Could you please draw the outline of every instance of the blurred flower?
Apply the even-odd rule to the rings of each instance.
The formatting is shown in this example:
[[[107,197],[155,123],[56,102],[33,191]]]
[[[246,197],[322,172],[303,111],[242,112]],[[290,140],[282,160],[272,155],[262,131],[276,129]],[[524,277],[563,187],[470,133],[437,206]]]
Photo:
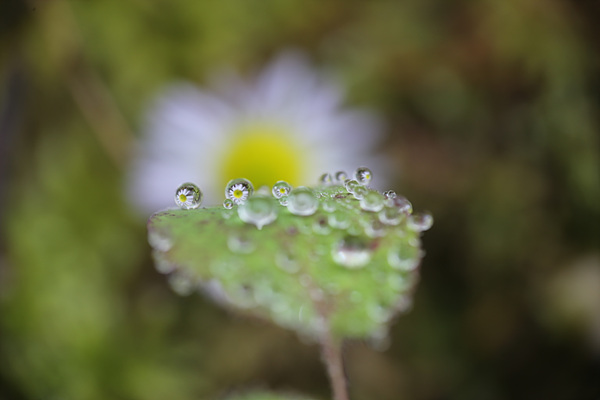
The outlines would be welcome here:
[[[183,182],[194,182],[203,190],[208,204],[217,204],[223,201],[225,184],[231,179],[243,177],[249,179],[257,188],[263,185],[271,186],[280,178],[294,185],[315,183],[323,172],[333,172],[342,169],[352,172],[356,167],[365,165],[378,172],[381,160],[375,157],[373,150],[380,137],[379,122],[375,116],[362,110],[342,108],[343,97],[340,88],[330,80],[314,71],[303,56],[297,53],[284,53],[269,65],[252,81],[243,81],[238,75],[221,73],[216,83],[214,92],[203,91],[188,83],[181,83],[168,88],[149,110],[141,142],[129,178],[128,187],[135,195],[136,205],[149,212],[172,205],[174,190]]]

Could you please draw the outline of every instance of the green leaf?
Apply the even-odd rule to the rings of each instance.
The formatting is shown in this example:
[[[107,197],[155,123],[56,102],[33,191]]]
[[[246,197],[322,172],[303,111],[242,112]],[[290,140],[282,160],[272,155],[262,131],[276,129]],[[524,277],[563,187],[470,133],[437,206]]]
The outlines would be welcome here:
[[[149,242],[153,246],[157,269],[168,274],[171,285],[181,294],[187,294],[200,286],[220,303],[231,308],[261,316],[304,336],[319,337],[326,329],[338,338],[382,338],[386,336],[388,323],[394,315],[410,306],[413,290],[418,278],[417,267],[422,256],[420,233],[431,226],[432,220],[428,214],[412,215],[412,206],[405,198],[387,199],[378,192],[361,186],[352,188],[354,195],[340,185],[328,185],[309,190],[298,188],[290,193],[288,206],[283,206],[273,196],[257,193],[242,205],[229,209],[214,207],[189,210],[174,209],[158,212],[148,222]],[[311,215],[301,215],[307,202],[315,202],[318,207]]]

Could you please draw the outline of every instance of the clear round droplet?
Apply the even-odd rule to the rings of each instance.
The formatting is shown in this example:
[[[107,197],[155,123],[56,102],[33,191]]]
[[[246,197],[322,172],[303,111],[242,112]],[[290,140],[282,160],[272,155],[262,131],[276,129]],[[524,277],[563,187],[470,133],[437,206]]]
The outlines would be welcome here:
[[[279,199],[283,196],[288,196],[292,188],[291,185],[284,181],[279,181],[273,186],[272,191],[272,193],[275,198]]]
[[[381,222],[380,220],[376,219],[375,219],[365,226],[365,232],[368,236],[372,238],[381,237],[385,235],[386,233],[386,225]]]
[[[225,198],[232,200],[236,204],[243,204],[254,192],[254,188],[251,182],[244,178],[237,178],[228,182],[225,189]]]
[[[330,233],[331,233],[331,229],[328,223],[328,219],[325,216],[321,216],[313,221],[313,231],[317,234],[322,235],[326,235]]]
[[[351,217],[346,211],[342,210],[336,210],[328,215],[328,222],[330,227],[337,229],[345,229],[349,227],[351,222]]]
[[[289,200],[288,196],[283,196],[279,198],[279,201],[280,205],[285,206],[287,206],[289,201]]]
[[[260,230],[262,227],[271,223],[277,218],[277,211],[275,205],[275,200],[270,197],[259,195],[257,195],[250,198],[238,207],[238,215],[242,221],[255,225]]]
[[[178,187],[175,193],[175,202],[180,208],[185,209],[194,209],[198,208],[201,204],[203,196],[202,192],[197,185],[187,182]]]
[[[387,225],[397,225],[403,220],[404,214],[398,208],[386,206],[378,213],[379,220],[383,223]]]
[[[234,204],[234,202],[230,199],[225,199],[223,202],[223,207],[228,210],[233,208]]]
[[[354,191],[352,193],[355,199],[361,200],[368,192],[368,189],[364,186],[362,185],[358,185],[354,187]]]
[[[336,182],[343,184],[344,182],[348,177],[348,175],[343,171],[339,171],[335,173],[335,178]]]
[[[363,167],[358,167],[354,174],[354,178],[359,184],[364,185],[368,185],[372,179],[372,173],[369,168]]]
[[[388,190],[382,193],[384,194],[385,199],[393,199],[397,197],[397,195],[395,191],[393,190]]]
[[[408,228],[418,232],[428,231],[433,225],[433,216],[428,212],[424,212],[422,213],[416,213],[412,215],[408,218],[407,225]]]
[[[299,187],[291,191],[288,197],[288,203],[287,207],[289,211],[293,214],[302,216],[306,216],[314,214],[318,207],[318,201],[315,196],[312,190],[306,187]]]
[[[347,191],[351,193],[353,193],[355,188],[359,185],[359,182],[357,180],[353,179],[347,179],[344,183],[344,185]]]
[[[322,185],[331,185],[333,182],[333,178],[331,174],[329,173],[325,173],[320,176],[319,181]]]
[[[360,200],[360,205],[363,210],[373,212],[377,212],[383,209],[384,205],[384,198],[379,192],[375,191],[368,191]]]
[[[364,267],[370,262],[372,254],[367,242],[358,237],[350,236],[345,238],[332,248],[332,257],[334,262],[349,269],[356,269]]]
[[[337,207],[336,206],[336,200],[335,200],[331,198],[327,198],[321,202],[321,205],[324,211],[329,213],[335,211]]]

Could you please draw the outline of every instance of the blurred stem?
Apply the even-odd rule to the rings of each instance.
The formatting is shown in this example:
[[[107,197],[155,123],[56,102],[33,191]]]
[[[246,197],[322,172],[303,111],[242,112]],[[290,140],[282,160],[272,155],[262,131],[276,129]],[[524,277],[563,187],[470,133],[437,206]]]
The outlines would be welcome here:
[[[323,335],[321,342],[324,363],[325,363],[332,388],[334,400],[349,400],[347,385],[347,380],[344,372],[342,352],[342,341],[333,337],[331,330],[328,325],[327,328]]]

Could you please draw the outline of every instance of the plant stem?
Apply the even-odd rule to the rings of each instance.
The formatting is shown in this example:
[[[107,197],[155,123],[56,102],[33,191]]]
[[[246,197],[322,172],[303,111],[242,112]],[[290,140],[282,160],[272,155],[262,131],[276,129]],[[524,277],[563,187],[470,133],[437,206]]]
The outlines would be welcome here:
[[[321,343],[323,355],[323,359],[327,369],[332,388],[334,400],[349,400],[347,385],[347,380],[344,372],[342,352],[342,342],[334,338],[328,326],[323,335]]]

